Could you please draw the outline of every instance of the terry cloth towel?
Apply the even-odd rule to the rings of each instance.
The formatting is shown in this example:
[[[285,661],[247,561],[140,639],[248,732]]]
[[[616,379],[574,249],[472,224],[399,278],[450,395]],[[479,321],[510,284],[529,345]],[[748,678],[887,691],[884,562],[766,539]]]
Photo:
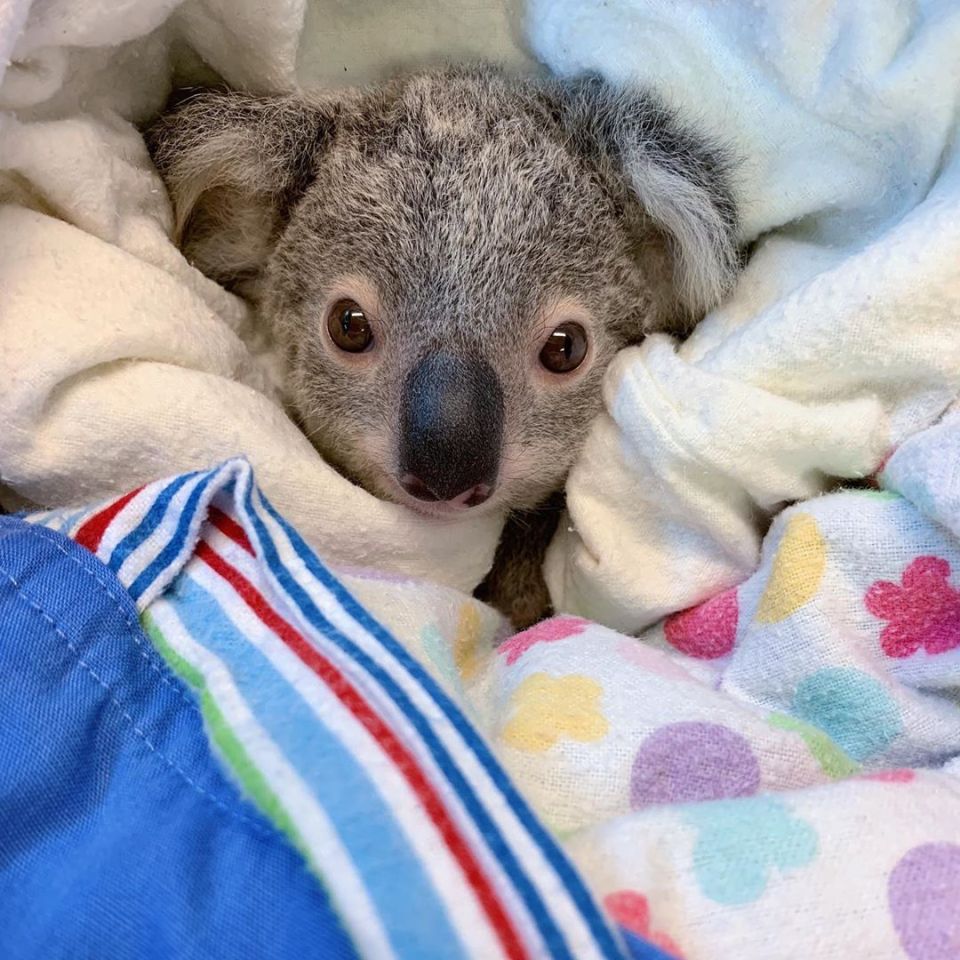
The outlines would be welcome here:
[[[612,80],[650,88],[698,129],[727,147],[742,163],[735,187],[742,214],[742,241],[756,244],[750,263],[729,300],[710,314],[683,345],[659,335],[619,356],[605,383],[606,414],[598,420],[568,484],[569,522],[562,524],[547,561],[548,580],[556,606],[632,632],[744,581],[757,567],[762,532],[783,504],[819,494],[841,478],[865,478],[905,438],[936,419],[960,390],[960,150],[960,6],[953,0],[763,0],[748,4],[645,0],[532,0],[528,21],[533,47],[547,64],[564,75],[594,69]]]
[[[8,507],[81,505],[171,473],[203,468],[240,453],[250,458],[264,487],[310,542],[338,561],[412,573],[470,590],[489,568],[500,526],[499,516],[437,524],[365,494],[328,467],[284,413],[278,397],[276,364],[256,333],[247,306],[200,275],[184,260],[170,239],[172,219],[166,195],[135,126],[162,108],[175,71],[180,82],[209,80],[213,70],[232,84],[261,92],[287,91],[301,85],[365,82],[414,57],[421,63],[445,54],[523,62],[506,4],[377,3],[346,7],[335,2],[225,0],[151,0],[106,4],[90,0],[0,0],[0,411],[0,501]]]
[[[347,931],[363,957],[438,960],[551,957],[566,960],[625,957],[624,948],[570,862],[513,785],[479,733],[439,682],[355,599],[259,491],[246,461],[232,460],[215,470],[182,475],[145,486],[92,511],[30,515],[35,526],[61,529],[92,553],[123,586],[166,667],[157,671],[157,683],[189,685],[198,700],[210,738],[246,795],[298,850],[325,887]],[[636,957],[657,960],[661,951],[642,943]]]

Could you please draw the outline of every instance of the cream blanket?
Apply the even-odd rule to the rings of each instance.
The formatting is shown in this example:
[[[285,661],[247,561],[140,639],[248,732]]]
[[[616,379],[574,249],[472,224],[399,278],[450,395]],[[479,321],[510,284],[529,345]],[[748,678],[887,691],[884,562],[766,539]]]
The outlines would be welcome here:
[[[246,306],[190,268],[169,239],[171,220],[167,197],[135,126],[162,107],[175,73],[192,80],[213,69],[231,83],[265,92],[311,84],[367,81],[399,62],[449,55],[522,61],[504,6],[430,3],[348,5],[287,0],[261,4],[246,0],[145,0],[104,4],[88,0],[0,0],[0,202],[0,327],[0,503],[69,506],[108,495],[173,472],[201,468],[238,453],[249,457],[265,490],[322,554],[340,562],[405,571],[470,591],[488,569],[499,531],[499,517],[439,524],[370,497],[329,469],[286,416],[277,400],[271,355],[259,349]]]

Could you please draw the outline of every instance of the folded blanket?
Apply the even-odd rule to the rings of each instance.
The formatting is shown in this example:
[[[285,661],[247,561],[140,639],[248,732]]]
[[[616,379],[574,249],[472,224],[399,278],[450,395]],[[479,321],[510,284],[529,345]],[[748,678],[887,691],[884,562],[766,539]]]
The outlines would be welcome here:
[[[764,541],[760,569],[744,583],[634,639],[576,617],[558,617],[504,640],[502,620],[473,599],[448,588],[366,571],[330,572],[256,491],[248,468],[238,463],[152,485],[101,509],[32,516],[32,522],[61,529],[95,552],[128,588],[158,649],[200,699],[211,736],[248,795],[293,841],[316,871],[342,864],[328,879],[333,900],[366,955],[381,956],[383,936],[403,955],[426,956],[459,938],[480,957],[500,955],[488,902],[468,879],[468,854],[484,865],[509,920],[535,956],[608,955],[582,890],[525,804],[557,835],[637,958],[652,956],[650,943],[687,960],[791,960],[796,957],[948,958],[960,941],[960,628],[960,408],[902,445],[881,474],[881,488],[823,496],[783,512]],[[443,809],[469,849],[436,843]],[[510,856],[531,875],[532,891],[509,868]],[[373,805],[360,786],[371,781],[384,802]],[[405,842],[378,840],[394,822]],[[415,892],[418,910],[401,909]]]
[[[310,5],[298,0],[271,3],[157,0],[117,5],[75,0],[36,3],[0,1],[0,204],[0,355],[0,499],[8,506],[81,504],[178,471],[202,468],[242,452],[257,468],[261,484],[311,542],[334,560],[417,574],[470,591],[490,566],[501,517],[435,523],[365,494],[328,467],[283,412],[277,388],[278,366],[243,303],[204,278],[183,259],[170,240],[172,220],[165,192],[132,122],[147,119],[163,105],[175,70],[182,79],[210,77],[211,69],[234,84],[261,91],[287,90],[301,83],[363,81],[412,55],[409,38],[415,32],[420,59],[445,53],[523,60],[512,39],[510,19],[503,4],[414,4],[406,30],[397,29],[395,5],[367,6],[362,16],[335,3]]]
[[[874,472],[890,449],[937,417],[960,391],[960,158],[956,138],[960,113],[960,8],[951,0],[827,0],[773,0],[749,5],[617,0],[601,4],[533,0],[528,19],[537,54],[562,74],[594,68],[614,80],[645,85],[743,160],[736,189],[742,216],[742,240],[757,245],[738,288],[682,345],[660,335],[621,355],[605,382],[606,415],[599,419],[568,485],[569,523],[562,524],[548,560],[548,581],[557,606],[632,632],[743,581],[757,566],[762,530],[782,504],[821,493],[839,478],[861,478]]]
[[[171,671],[193,689],[213,743],[248,797],[301,854],[324,885],[361,957],[436,960],[552,957],[558,960],[617,960],[626,954],[582,880],[516,789],[457,703],[408,651],[364,609],[258,490],[248,463],[235,460],[216,468],[156,482],[96,509],[29,516],[41,545],[51,538],[44,526],[64,531],[103,562],[100,582],[106,592],[128,593],[126,617],[137,614],[170,670],[155,668],[155,685],[180,686]],[[186,723],[189,695],[153,725],[158,738]],[[68,655],[104,647],[93,628],[80,638],[63,635]],[[7,668],[44,679],[45,664],[34,669],[2,643]],[[127,693],[122,704],[135,730],[145,706]],[[124,690],[113,668],[101,684],[117,703]],[[20,785],[23,760],[6,766],[8,782]],[[0,600],[25,576],[18,571],[0,584]],[[642,943],[636,957],[657,960],[661,952]],[[119,637],[121,650],[143,641],[134,636]],[[41,868],[26,876],[36,886],[47,876]],[[38,563],[27,556],[20,566],[36,570]],[[111,901],[98,900],[97,909],[110,909]],[[52,908],[70,912],[70,900]],[[36,574],[27,587],[36,595]]]

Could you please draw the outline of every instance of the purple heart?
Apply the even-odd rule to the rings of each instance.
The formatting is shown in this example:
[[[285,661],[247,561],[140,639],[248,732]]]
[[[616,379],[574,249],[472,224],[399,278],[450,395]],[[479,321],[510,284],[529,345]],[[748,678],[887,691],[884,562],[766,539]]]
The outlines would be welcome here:
[[[891,872],[888,885],[888,901],[894,924],[905,952],[911,960],[956,960],[960,955],[960,845],[949,843],[929,843],[915,847],[903,856]]]
[[[745,739],[725,726],[700,722],[681,722],[662,727],[644,740],[635,756],[631,779],[631,804],[634,809],[653,804],[692,802],[748,796],[756,793],[760,783],[760,770],[756,757]]]

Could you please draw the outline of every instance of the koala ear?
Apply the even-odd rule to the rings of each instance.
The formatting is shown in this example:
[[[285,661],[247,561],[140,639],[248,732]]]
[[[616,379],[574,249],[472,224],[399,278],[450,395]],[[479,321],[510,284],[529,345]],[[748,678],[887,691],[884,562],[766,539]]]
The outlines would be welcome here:
[[[168,188],[175,213],[175,239],[191,262],[207,275],[229,287],[253,287],[293,208],[314,178],[317,160],[332,135],[335,104],[292,97],[261,98],[237,92],[205,90],[176,95],[171,108],[151,125],[145,134],[148,149]]]
[[[627,190],[666,240],[672,266],[673,295],[689,318],[697,320],[723,297],[732,284],[741,263],[736,238],[737,215],[729,181],[731,164],[723,150],[683,128],[663,105],[641,91],[614,88],[598,75],[589,74],[561,83],[562,121],[577,146],[596,161],[605,180]]]

